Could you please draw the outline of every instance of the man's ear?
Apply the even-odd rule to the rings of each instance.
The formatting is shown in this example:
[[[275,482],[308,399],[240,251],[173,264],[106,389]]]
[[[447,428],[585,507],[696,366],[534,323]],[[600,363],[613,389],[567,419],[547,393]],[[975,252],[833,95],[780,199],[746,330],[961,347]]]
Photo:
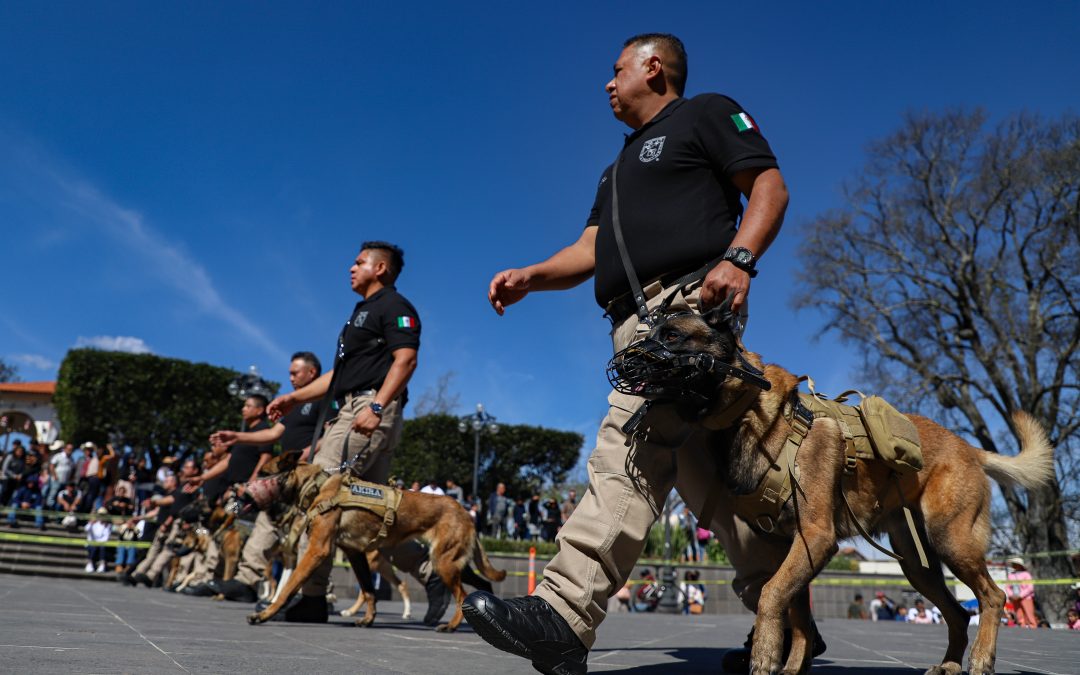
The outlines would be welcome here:
[[[702,315],[703,320],[714,330],[720,330],[731,331],[731,321],[734,316],[730,308],[733,302],[734,297],[734,293],[730,293],[722,303]]]

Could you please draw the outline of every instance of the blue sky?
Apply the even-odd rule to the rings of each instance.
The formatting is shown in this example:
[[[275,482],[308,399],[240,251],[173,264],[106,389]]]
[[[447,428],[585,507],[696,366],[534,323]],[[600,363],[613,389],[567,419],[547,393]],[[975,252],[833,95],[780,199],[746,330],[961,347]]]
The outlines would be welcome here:
[[[840,183],[859,169],[865,144],[897,128],[905,111],[983,106],[996,118],[1025,109],[1051,116],[1080,108],[1080,4],[1060,2],[763,3],[750,8],[734,3],[667,3],[661,18],[654,3],[198,3],[59,3],[0,4],[0,220],[7,294],[0,325],[0,355],[19,367],[24,380],[52,379],[66,350],[79,344],[138,350],[243,369],[251,365],[284,384],[288,353],[310,348],[329,362],[335,336],[355,300],[348,287],[347,269],[362,239],[390,239],[405,247],[407,264],[399,287],[418,308],[425,324],[421,360],[412,390],[418,394],[445,372],[454,370],[463,410],[480,401],[502,421],[577,430],[587,435],[586,452],[605,409],[607,327],[587,285],[566,293],[539,294],[497,318],[485,302],[486,283],[498,270],[537,261],[578,237],[600,172],[618,150],[624,127],[612,118],[602,89],[625,36],[656,29],[681,36],[690,54],[689,95],[714,90],[734,96],[755,116],[779,157],[792,197],[784,231],[763,261],[753,292],[748,346],[794,371],[812,373],[823,391],[867,385],[846,369],[848,354],[811,311],[796,315],[789,305],[802,226],[814,215],[841,204]]]

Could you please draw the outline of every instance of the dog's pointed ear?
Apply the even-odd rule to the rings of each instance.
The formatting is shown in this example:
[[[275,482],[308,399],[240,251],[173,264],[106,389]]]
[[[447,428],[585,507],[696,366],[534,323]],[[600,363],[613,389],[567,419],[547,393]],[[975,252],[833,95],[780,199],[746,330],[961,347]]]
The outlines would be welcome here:
[[[276,474],[290,471],[298,465],[302,451],[296,450],[292,450],[284,453],[275,459],[267,463],[262,473]]]
[[[731,322],[734,317],[731,307],[735,295],[733,291],[725,299],[722,303],[702,315],[703,320],[712,328],[715,330],[727,332],[731,330]]]

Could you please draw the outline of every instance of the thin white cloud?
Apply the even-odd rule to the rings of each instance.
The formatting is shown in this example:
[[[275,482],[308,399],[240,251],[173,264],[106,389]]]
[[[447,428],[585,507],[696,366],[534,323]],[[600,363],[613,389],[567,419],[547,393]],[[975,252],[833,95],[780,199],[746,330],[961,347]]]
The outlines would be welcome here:
[[[288,354],[248,317],[222,297],[204,266],[200,263],[179,244],[170,241],[147,224],[142,214],[119,204],[48,153],[23,138],[16,140],[0,131],[0,150],[8,150],[9,169],[15,169],[16,180],[35,193],[34,197],[43,204],[56,205],[94,224],[117,245],[126,248],[142,262],[147,273],[188,299],[199,309],[235,331],[246,341],[260,348],[276,362],[288,361]]]
[[[45,371],[50,371],[58,368],[58,363],[44,356],[37,354],[14,354],[9,356],[8,360],[18,365]]]
[[[78,336],[75,347],[89,347],[107,351],[114,351],[138,354],[149,354],[154,352],[141,338],[129,336],[100,336],[88,337]]]

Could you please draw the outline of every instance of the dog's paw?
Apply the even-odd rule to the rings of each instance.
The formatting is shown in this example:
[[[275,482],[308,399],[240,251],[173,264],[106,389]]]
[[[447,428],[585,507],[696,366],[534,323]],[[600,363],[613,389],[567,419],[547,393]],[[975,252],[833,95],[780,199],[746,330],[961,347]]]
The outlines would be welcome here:
[[[453,632],[457,629],[449,626],[449,624],[440,624],[435,628],[436,632]]]
[[[264,619],[261,618],[261,613],[252,613],[247,616],[247,622],[251,625],[257,625],[263,623]]]
[[[410,612],[407,612],[403,613],[402,618],[404,620],[408,620],[412,618],[412,616]]]
[[[350,609],[345,609],[340,612],[340,616],[345,617],[349,617],[354,615],[354,612]]]
[[[934,666],[927,670],[925,675],[960,675],[963,671],[962,667],[958,664],[953,662],[947,662],[937,666]]]
[[[359,627],[368,627],[373,623],[373,619],[370,619],[366,617],[361,618],[356,620],[353,624]]]
[[[217,594],[212,597],[212,600],[220,602],[225,601],[225,598],[223,594]]]

